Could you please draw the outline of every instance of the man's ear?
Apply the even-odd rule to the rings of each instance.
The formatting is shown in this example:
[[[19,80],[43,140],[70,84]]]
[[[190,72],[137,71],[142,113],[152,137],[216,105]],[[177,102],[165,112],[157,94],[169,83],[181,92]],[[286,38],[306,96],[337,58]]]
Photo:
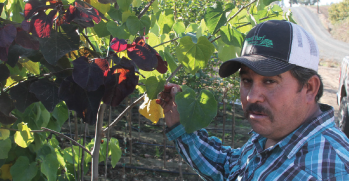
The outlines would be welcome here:
[[[306,89],[306,98],[307,102],[309,102],[310,103],[315,102],[315,98],[319,90],[320,86],[320,78],[318,76],[314,75],[307,81],[307,86],[304,86],[304,89]]]

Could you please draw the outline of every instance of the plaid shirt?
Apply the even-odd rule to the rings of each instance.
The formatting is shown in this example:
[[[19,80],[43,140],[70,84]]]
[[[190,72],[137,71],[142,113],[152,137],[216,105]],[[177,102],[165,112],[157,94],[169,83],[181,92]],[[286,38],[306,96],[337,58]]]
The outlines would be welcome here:
[[[331,106],[320,104],[320,107],[323,113],[315,119],[310,120],[303,124],[277,144],[267,149],[263,149],[267,138],[253,132],[252,136],[242,148],[232,149],[227,146],[223,146],[220,140],[215,137],[208,137],[207,131],[203,129],[190,134],[186,133],[182,125],[175,126],[167,132],[168,138],[174,141],[177,149],[180,154],[189,165],[205,180],[212,180],[216,181],[221,180],[298,180],[349,180],[349,139],[334,125],[334,111]]]

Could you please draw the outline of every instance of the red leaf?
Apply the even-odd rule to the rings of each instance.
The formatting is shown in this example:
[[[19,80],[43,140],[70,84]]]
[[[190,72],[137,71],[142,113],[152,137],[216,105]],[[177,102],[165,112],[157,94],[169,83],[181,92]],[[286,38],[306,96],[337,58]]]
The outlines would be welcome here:
[[[9,47],[11,45],[15,38],[17,34],[17,30],[15,26],[11,24],[8,24],[4,26],[4,27],[0,29],[0,47]]]
[[[18,31],[17,33],[16,40],[15,38],[16,43],[20,45],[25,48],[37,50],[39,50],[39,41],[38,41],[31,35],[30,35],[25,31]]]
[[[41,1],[37,0],[29,0],[25,5],[24,12],[25,20],[28,20],[31,16],[37,12],[45,10],[50,8],[54,8],[54,6],[52,5],[46,5],[46,0]]]
[[[116,66],[112,67],[110,71],[107,72],[107,76],[104,85],[105,83],[105,93],[103,99],[104,103],[108,104],[112,106],[116,106],[120,104],[124,98],[125,98],[129,95],[134,91],[136,86],[138,83],[138,76],[135,75],[135,71],[132,62],[123,57],[119,64]]]
[[[75,3],[75,7],[78,9],[79,13],[80,16],[84,18],[92,19],[98,24],[104,16],[104,15],[92,6],[89,4],[83,1],[76,1]]]
[[[69,6],[69,7],[66,12],[65,17],[66,21],[69,23],[75,18],[75,14],[76,8],[74,6],[70,5]]]
[[[31,26],[33,27],[32,34],[40,38],[49,38],[50,36],[53,20],[57,12],[57,10],[52,10],[47,16],[44,11],[39,11],[39,13],[35,16],[33,17],[31,21]]]
[[[113,38],[110,44],[110,46],[114,51],[119,52],[126,50],[128,45],[127,46],[127,41],[123,39]]]
[[[25,31],[30,32],[31,30],[30,22],[26,20],[23,20],[21,24],[22,29]]]
[[[166,73],[168,69],[167,67],[168,63],[162,59],[162,57],[157,53],[156,52],[156,56],[158,60],[158,64],[157,68],[156,68],[158,72],[162,74]]]

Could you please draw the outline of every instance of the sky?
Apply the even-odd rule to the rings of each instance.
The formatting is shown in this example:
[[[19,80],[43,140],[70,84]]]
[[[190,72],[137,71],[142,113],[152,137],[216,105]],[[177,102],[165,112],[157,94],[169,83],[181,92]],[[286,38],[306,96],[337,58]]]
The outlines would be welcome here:
[[[332,3],[338,3],[344,1],[342,0],[320,0],[319,6],[320,4],[320,6],[323,5],[330,5]],[[288,7],[289,7],[289,0],[284,0],[285,6]],[[295,7],[298,5],[294,4],[291,6]],[[317,5],[317,3],[314,4]]]

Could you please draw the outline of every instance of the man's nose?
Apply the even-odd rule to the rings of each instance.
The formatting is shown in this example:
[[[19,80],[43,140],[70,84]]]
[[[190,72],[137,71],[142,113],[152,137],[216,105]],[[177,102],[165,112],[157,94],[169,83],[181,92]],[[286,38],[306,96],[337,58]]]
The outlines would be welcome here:
[[[265,98],[263,94],[263,89],[259,86],[257,84],[253,84],[250,88],[247,96],[247,101],[250,103],[254,103],[263,102]]]

